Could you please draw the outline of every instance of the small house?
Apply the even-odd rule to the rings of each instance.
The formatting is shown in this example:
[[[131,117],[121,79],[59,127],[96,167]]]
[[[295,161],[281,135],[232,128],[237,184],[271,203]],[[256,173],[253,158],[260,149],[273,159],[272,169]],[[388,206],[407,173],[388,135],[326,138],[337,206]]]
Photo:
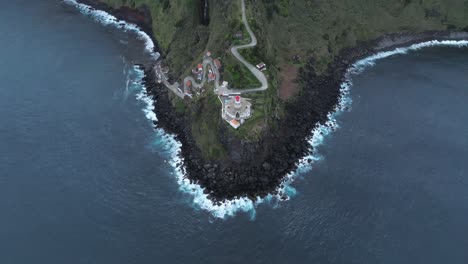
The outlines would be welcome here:
[[[214,63],[217,68],[220,69],[222,68],[222,65],[219,59],[214,59]]]
[[[258,69],[261,71],[265,71],[267,69],[266,64],[262,62],[262,63],[257,64],[256,67]]]
[[[192,83],[190,80],[187,80],[186,84],[185,82],[184,93],[188,95],[191,93],[191,89]]]
[[[240,126],[241,125],[240,122],[235,119],[232,119],[229,123],[234,129],[238,129]]]
[[[208,80],[210,81],[214,81],[216,77],[217,76],[213,73],[209,73],[208,76]]]

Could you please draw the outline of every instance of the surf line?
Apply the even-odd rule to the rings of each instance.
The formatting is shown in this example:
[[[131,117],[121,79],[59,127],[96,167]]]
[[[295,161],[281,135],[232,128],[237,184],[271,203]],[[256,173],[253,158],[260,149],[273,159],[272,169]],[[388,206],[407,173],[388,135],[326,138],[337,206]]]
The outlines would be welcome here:
[[[185,193],[187,193],[193,198],[192,205],[198,208],[209,212],[215,217],[220,218],[224,218],[228,216],[234,216],[236,212],[241,211],[254,213],[254,204],[250,199],[244,198],[237,199],[218,204],[213,203],[203,192],[204,190],[199,184],[192,183],[185,177],[186,171],[183,158],[181,156],[181,143],[177,141],[174,135],[170,135],[160,128],[155,128],[156,134],[165,142],[164,147],[167,150],[170,157],[168,163],[173,167],[175,176],[180,190]],[[159,57],[159,53],[154,52],[154,44],[149,36],[136,25],[121,21],[105,11],[95,9],[88,5],[79,3],[75,0],[63,0],[65,3],[75,7],[83,14],[90,17],[105,26],[111,26],[136,33],[146,44],[145,48],[149,52],[151,56]],[[143,111],[149,120],[157,122],[158,120],[153,107],[154,98],[147,94],[146,88],[143,84],[144,71],[140,67],[135,65],[132,70],[139,76],[135,81],[141,86],[141,92],[137,94],[137,100],[145,104]]]
[[[100,23],[105,26],[114,26],[117,28],[122,29],[126,32],[132,32],[137,34],[138,38],[144,41],[145,45],[145,50],[155,59],[159,58],[160,54],[157,52],[155,52],[155,45],[150,36],[135,24],[127,22],[123,20],[119,20],[114,16],[104,11],[96,9],[86,4],[80,3],[75,0],[63,0],[63,2],[70,5],[75,7],[83,14],[92,17],[96,21]]]
[[[287,201],[296,194],[296,190],[292,187],[292,183],[302,174],[311,171],[314,163],[322,159],[317,150],[331,133],[339,128],[338,118],[341,113],[349,111],[352,103],[350,92],[352,85],[352,76],[360,74],[366,69],[374,65],[376,61],[395,55],[402,54],[428,47],[441,46],[468,47],[468,41],[460,41],[450,40],[440,41],[434,40],[411,45],[405,48],[397,48],[391,51],[386,51],[371,55],[354,63],[345,74],[345,80],[340,86],[340,99],[332,112],[328,113],[328,121],[322,124],[317,124],[308,138],[310,154],[297,161],[297,169],[287,174],[277,189],[277,195],[269,195],[264,198],[258,197],[253,201],[245,197],[226,201],[219,203],[215,203],[209,199],[200,185],[192,182],[185,177],[186,171],[184,160],[181,156],[181,143],[176,140],[175,136],[168,134],[163,129],[155,128],[156,133],[165,143],[165,148],[169,154],[169,163],[174,170],[174,175],[179,186],[179,190],[192,196],[192,206],[208,212],[215,217],[223,219],[234,216],[240,212],[249,213],[254,220],[257,206],[263,203],[273,203],[276,207],[280,201]],[[84,14],[92,17],[103,25],[110,25],[137,33],[139,37],[145,41],[147,51],[153,56],[159,57],[159,53],[154,52],[154,44],[149,36],[136,25],[121,21],[104,11],[94,9],[84,4],[79,3],[74,0],[62,0],[76,7]],[[137,80],[143,88],[136,98],[147,106],[142,110],[150,121],[157,121],[153,105],[154,99],[146,93],[146,89],[143,84],[144,71],[137,66],[133,69],[140,76]]]
[[[310,146],[309,150],[310,154],[300,159],[297,163],[297,169],[287,174],[283,180],[282,184],[278,187],[277,192],[289,195],[296,195],[295,189],[290,185],[297,179],[299,175],[309,172],[313,169],[313,165],[316,161],[320,161],[322,158],[318,151],[318,147],[324,144],[327,137],[334,131],[340,128],[337,118],[343,113],[351,110],[352,101],[351,94],[351,89],[353,85],[353,76],[361,74],[367,69],[375,65],[377,61],[397,55],[404,55],[409,53],[409,52],[431,47],[443,46],[447,47],[468,48],[468,40],[432,40],[413,44],[402,48],[398,48],[388,51],[382,51],[355,62],[346,70],[344,82],[340,86],[340,98],[338,103],[332,112],[328,113],[327,118],[329,120],[322,124],[317,124],[315,128],[311,131],[311,134],[307,140]],[[281,200],[289,200],[290,197],[275,197]],[[265,199],[271,199],[270,196]]]
[[[379,52],[357,61],[348,68],[345,74],[345,80],[340,86],[340,100],[333,112],[328,113],[328,121],[323,124],[318,124],[316,128],[312,130],[312,133],[308,140],[310,146],[311,154],[301,159],[295,172],[290,173],[286,178],[289,184],[294,178],[294,174],[306,172],[312,168],[310,165],[310,160],[314,161],[322,159],[316,151],[317,147],[323,144],[325,137],[335,130],[339,128],[339,125],[336,118],[342,113],[351,109],[352,101],[350,94],[351,89],[353,85],[353,75],[358,75],[362,73],[367,69],[375,65],[377,61],[397,55],[405,55],[412,51],[416,51],[421,49],[440,46],[464,48],[464,47],[468,47],[468,40],[433,40],[414,44],[404,47],[396,48],[392,50]]]

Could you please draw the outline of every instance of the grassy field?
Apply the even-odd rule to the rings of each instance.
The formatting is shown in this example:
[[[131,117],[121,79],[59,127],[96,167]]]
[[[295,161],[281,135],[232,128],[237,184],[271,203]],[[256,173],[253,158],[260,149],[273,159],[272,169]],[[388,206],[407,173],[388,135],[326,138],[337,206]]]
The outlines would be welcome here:
[[[303,58],[314,57],[318,68],[324,70],[342,48],[354,46],[360,42],[377,38],[383,34],[403,31],[418,32],[429,30],[462,29],[468,27],[468,0],[462,0],[318,0],[314,1],[306,0],[262,0],[260,4],[254,5],[252,0],[250,5],[251,16],[256,18],[261,32],[265,32],[266,54],[277,54],[277,63],[290,62],[293,55],[299,55]],[[274,32],[281,32],[281,34],[274,34]]]
[[[324,69],[342,48],[356,45],[358,42],[373,39],[383,34],[402,31],[417,32],[428,30],[461,29],[468,27],[468,0],[307,0],[247,0],[247,11],[251,26],[259,40],[259,47],[254,51],[247,51],[257,59],[266,61],[271,64],[289,63],[295,54],[303,58],[314,57],[319,69]],[[232,76],[234,84],[238,81],[242,84],[248,82],[234,75],[238,69],[235,62],[229,60],[228,48],[234,43],[233,34],[243,28],[241,21],[239,1],[224,1],[210,0],[210,14],[211,22],[208,26],[200,25],[198,0],[100,0],[115,7],[126,5],[132,7],[148,6],[153,18],[153,30],[166,56],[166,61],[177,76],[193,65],[195,60],[200,58],[204,51],[208,49],[228,62],[230,66],[227,75]],[[242,76],[251,79],[241,70]]]
[[[201,97],[196,101],[191,104],[190,113],[188,113],[195,122],[192,123],[192,133],[200,149],[202,148],[205,158],[212,159],[216,159],[224,156],[225,152],[225,148],[220,142],[218,132],[221,126],[228,125],[221,118],[221,103],[213,93],[209,92],[205,96]]]

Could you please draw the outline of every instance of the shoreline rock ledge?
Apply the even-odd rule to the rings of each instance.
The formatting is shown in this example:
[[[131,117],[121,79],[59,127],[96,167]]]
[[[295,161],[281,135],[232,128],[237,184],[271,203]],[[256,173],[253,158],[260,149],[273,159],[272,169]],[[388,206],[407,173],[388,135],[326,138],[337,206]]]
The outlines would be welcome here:
[[[295,99],[294,103],[287,104],[285,117],[277,121],[276,129],[267,134],[258,142],[243,142],[237,139],[229,137],[222,138],[226,143],[239,145],[240,149],[235,150],[238,156],[230,162],[209,160],[205,160],[197,146],[191,132],[191,122],[185,115],[176,112],[169,99],[169,90],[156,82],[153,67],[146,67],[145,72],[144,83],[148,93],[154,100],[154,110],[158,118],[155,125],[176,136],[177,140],[182,143],[181,152],[187,172],[186,177],[204,188],[210,199],[216,202],[242,197],[247,197],[254,200],[258,197],[264,197],[269,194],[277,194],[277,188],[282,185],[285,176],[297,168],[297,162],[310,153],[310,145],[307,140],[310,136],[313,129],[327,121],[329,113],[334,111],[341,97],[340,90],[341,84],[347,81],[345,75],[349,67],[358,60],[377,53],[422,42],[433,40],[468,40],[468,32],[462,31],[430,31],[416,34],[406,33],[400,33],[385,35],[375,40],[361,43],[355,47],[343,49],[323,74],[317,75],[313,66],[313,58],[300,70],[298,80],[301,86],[308,88],[301,90],[300,96]],[[120,10],[115,10],[95,0],[79,0],[83,3],[110,13],[119,19],[133,22],[140,26],[155,42],[151,27],[151,20],[144,11],[126,8],[124,13]],[[227,133],[219,131],[220,136]]]

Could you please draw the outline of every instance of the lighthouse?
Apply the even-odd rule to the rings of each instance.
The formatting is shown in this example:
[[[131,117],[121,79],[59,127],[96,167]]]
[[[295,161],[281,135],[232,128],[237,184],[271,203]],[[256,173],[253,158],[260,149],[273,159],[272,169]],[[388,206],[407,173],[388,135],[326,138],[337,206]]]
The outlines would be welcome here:
[[[243,98],[239,95],[235,95],[237,96],[232,96],[227,100],[225,101],[224,106],[224,118],[229,122],[232,120],[236,120],[243,124],[244,120],[250,118],[252,113],[251,110],[251,104],[248,99],[244,98]]]
[[[239,109],[239,107],[240,109],[242,105],[241,102],[241,98],[238,94],[236,97],[235,95],[235,108]]]

